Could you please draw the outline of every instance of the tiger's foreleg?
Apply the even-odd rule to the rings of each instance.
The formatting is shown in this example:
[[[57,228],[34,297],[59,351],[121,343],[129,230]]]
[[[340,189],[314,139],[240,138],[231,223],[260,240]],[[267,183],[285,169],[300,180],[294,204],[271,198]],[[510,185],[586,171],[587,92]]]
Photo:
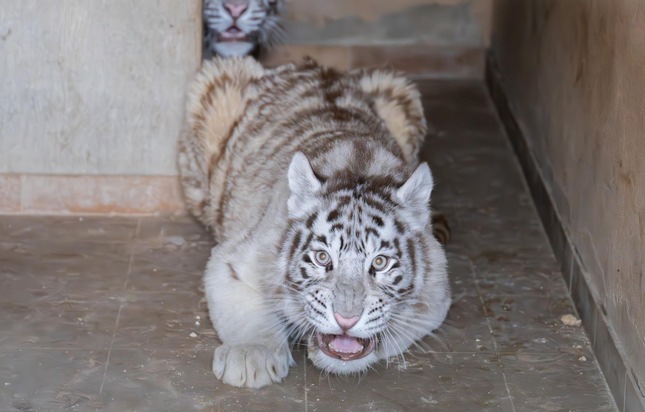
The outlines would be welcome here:
[[[212,368],[216,377],[225,383],[239,387],[259,388],[275,382],[279,382],[287,376],[289,367],[293,362],[287,339],[285,328],[281,320],[267,303],[259,285],[252,279],[258,269],[252,257],[253,251],[244,250],[243,246],[237,246],[231,254],[224,245],[213,247],[204,277],[205,291],[208,301],[209,315],[222,343],[215,351]],[[231,256],[245,256],[249,257],[232,259]]]

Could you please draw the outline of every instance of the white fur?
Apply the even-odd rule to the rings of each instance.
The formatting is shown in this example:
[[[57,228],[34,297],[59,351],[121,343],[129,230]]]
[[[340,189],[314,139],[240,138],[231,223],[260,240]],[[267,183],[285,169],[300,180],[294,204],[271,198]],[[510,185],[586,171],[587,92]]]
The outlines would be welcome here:
[[[295,219],[302,218],[310,208],[306,205],[319,191],[321,187],[321,183],[316,177],[306,156],[302,153],[298,152],[294,156],[290,164],[288,172],[288,180],[291,193],[288,202],[289,219]]]
[[[216,349],[212,365],[215,376],[230,385],[257,388],[280,381],[286,377],[289,369],[293,362],[284,329],[279,327],[279,321],[273,312],[267,311],[258,276],[261,271],[255,259],[231,259],[236,256],[253,256],[258,254],[256,248],[261,246],[252,241],[227,251],[221,246],[214,247],[206,269],[204,279],[209,311],[213,323],[223,344]],[[229,265],[240,275],[239,281],[232,280]]]
[[[338,374],[351,374],[363,372],[377,361],[401,355],[416,341],[433,332],[444,320],[450,305],[450,298],[446,268],[446,258],[443,248],[433,236],[426,236],[427,245],[425,249],[430,265],[414,279],[415,292],[402,302],[394,302],[386,297],[377,285],[388,285],[388,279],[403,272],[395,270],[386,270],[372,282],[367,275],[372,260],[383,251],[378,243],[368,241],[364,252],[341,252],[339,239],[329,230],[332,224],[326,220],[327,212],[323,212],[313,225],[312,230],[317,233],[323,233],[331,239],[328,246],[314,242],[311,249],[320,249],[330,254],[335,270],[331,273],[321,273],[317,283],[306,289],[297,298],[285,300],[282,310],[293,324],[313,325],[313,331],[328,334],[343,334],[342,330],[334,318],[334,312],[341,308],[353,315],[359,315],[359,320],[349,331],[350,336],[367,339],[378,333],[386,333],[379,348],[361,359],[345,361],[330,357],[318,348],[313,334],[308,337],[308,358],[320,369]],[[396,192],[406,206],[396,213],[412,230],[422,235],[431,231],[428,204],[433,184],[430,169],[423,163]],[[380,231],[382,239],[392,239],[398,237],[393,222],[385,219],[385,225]],[[367,210],[360,216],[364,222],[373,211]],[[424,305],[428,310],[418,311],[416,304]],[[280,272],[289,271],[288,266],[280,266]],[[318,198],[319,208],[326,210]],[[329,209],[334,209],[333,202]]]
[[[429,201],[434,181],[426,164],[412,171],[426,128],[416,88],[399,77],[379,72],[352,72],[331,81],[327,71],[308,62],[303,69],[290,64],[269,71],[250,58],[242,59],[216,59],[204,65],[188,97],[188,119],[180,143],[179,165],[187,204],[191,212],[213,232],[218,243],[212,251],[204,277],[210,317],[223,344],[214,353],[213,373],[228,384],[255,388],[283,380],[293,362],[289,349],[288,336],[307,338],[310,361],[323,370],[343,374],[363,372],[378,360],[402,354],[416,340],[432,332],[445,318],[450,302],[445,253],[431,233]],[[360,319],[347,333],[360,339],[383,335],[379,346],[364,358],[344,362],[324,354],[314,342],[315,333],[341,334],[335,313]],[[394,256],[394,240],[401,243],[396,254],[398,265],[391,264],[376,273],[370,269],[376,255]],[[315,264],[311,258],[318,251],[329,253],[333,266],[326,267]],[[328,96],[339,96],[333,101],[341,115],[327,116]],[[370,235],[366,225],[378,213],[381,221],[371,229],[379,235]],[[385,209],[368,203],[375,196],[384,196]],[[337,220],[329,217],[336,208],[343,209]],[[405,251],[413,241],[416,253]],[[345,107],[353,115],[342,115]],[[344,230],[333,229],[341,222]],[[369,189],[371,181],[379,187]]]
[[[427,206],[429,202],[434,183],[432,175],[428,165],[422,162],[417,168],[407,182],[397,191],[397,195],[407,207],[405,212],[412,215],[410,217],[411,224],[415,230],[423,230],[429,222],[431,217]]]

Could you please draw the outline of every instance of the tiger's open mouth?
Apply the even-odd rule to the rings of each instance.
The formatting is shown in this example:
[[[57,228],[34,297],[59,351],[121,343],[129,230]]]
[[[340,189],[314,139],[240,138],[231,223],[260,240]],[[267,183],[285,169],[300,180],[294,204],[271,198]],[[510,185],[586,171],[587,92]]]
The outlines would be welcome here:
[[[375,338],[366,339],[343,335],[326,334],[318,333],[316,336],[319,348],[327,355],[344,361],[360,359],[366,356],[374,350],[376,341]]]
[[[220,32],[218,37],[220,42],[243,42],[247,41],[247,37],[245,33],[241,30],[235,26],[230,26],[226,31]]]

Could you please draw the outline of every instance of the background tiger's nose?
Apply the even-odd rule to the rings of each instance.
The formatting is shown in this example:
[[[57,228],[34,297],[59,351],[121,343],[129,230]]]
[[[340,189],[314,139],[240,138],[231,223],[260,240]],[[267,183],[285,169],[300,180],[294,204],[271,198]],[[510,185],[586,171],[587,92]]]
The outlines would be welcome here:
[[[346,318],[341,315],[340,313],[336,312],[335,311],[334,316],[334,317],[341,328],[345,331],[349,330],[352,327],[357,323],[360,317],[358,316],[354,316],[350,318]]]
[[[224,6],[232,17],[235,18],[239,18],[244,12],[248,7],[248,5],[246,4],[228,3],[224,3]]]

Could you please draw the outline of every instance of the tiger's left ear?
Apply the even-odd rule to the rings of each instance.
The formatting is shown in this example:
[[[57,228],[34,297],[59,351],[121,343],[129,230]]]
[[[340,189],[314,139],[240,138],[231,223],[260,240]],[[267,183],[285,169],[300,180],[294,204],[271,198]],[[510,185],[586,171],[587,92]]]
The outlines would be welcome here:
[[[396,192],[398,198],[400,199],[404,209],[408,214],[408,219],[416,230],[422,230],[429,223],[431,214],[429,203],[434,183],[431,171],[427,163],[421,163],[410,177]]]
[[[306,216],[308,211],[311,207],[317,193],[321,190],[322,184],[315,175],[307,158],[303,153],[299,152],[293,156],[288,172],[288,181],[291,194],[288,200],[288,210],[289,218],[294,219],[302,218]]]

